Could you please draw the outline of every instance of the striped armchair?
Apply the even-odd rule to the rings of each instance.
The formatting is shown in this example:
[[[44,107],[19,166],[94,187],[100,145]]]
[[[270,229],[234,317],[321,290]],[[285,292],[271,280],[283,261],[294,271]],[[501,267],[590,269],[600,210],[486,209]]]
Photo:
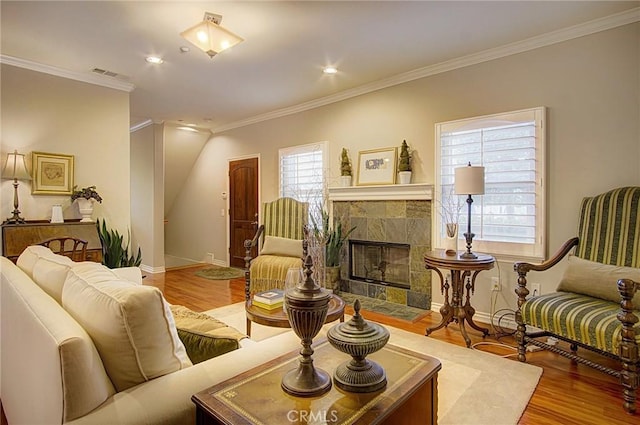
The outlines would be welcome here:
[[[258,229],[253,239],[245,241],[246,256],[245,261],[245,297],[248,302],[252,293],[277,288],[283,288],[288,269],[292,267],[302,267],[304,229],[308,222],[308,203],[285,197],[271,202],[264,203],[262,213],[263,223]],[[258,251],[258,255],[253,258],[252,252]]]
[[[533,264],[520,262],[513,265],[518,275],[518,308],[516,312],[518,353],[519,361],[526,361],[526,350],[528,343],[538,346],[619,378],[623,387],[623,407],[630,413],[635,413],[640,363],[638,348],[640,341],[640,328],[638,324],[640,313],[640,223],[640,187],[623,187],[592,197],[583,199],[580,210],[578,236],[567,241],[553,257],[541,264]],[[526,274],[530,271],[543,271],[549,269],[568,256],[566,270],[556,292],[527,298],[528,294]],[[578,347],[585,348],[603,355],[620,361],[620,368],[611,368],[579,356],[577,352]],[[536,338],[550,336],[568,343],[570,350],[566,350],[559,345],[550,345]],[[527,325],[543,330],[536,332],[527,332]],[[569,253],[575,246],[575,253]]]

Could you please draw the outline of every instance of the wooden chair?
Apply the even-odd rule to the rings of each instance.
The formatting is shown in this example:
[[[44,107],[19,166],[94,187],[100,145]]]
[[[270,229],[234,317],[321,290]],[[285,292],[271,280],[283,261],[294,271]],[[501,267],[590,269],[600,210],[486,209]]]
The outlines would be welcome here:
[[[636,392],[638,387],[640,362],[638,347],[640,343],[640,330],[637,325],[640,315],[640,187],[624,187],[582,200],[578,236],[567,241],[553,257],[541,264],[515,263],[514,268],[518,275],[518,308],[516,312],[518,353],[518,360],[526,362],[526,348],[530,343],[619,378],[623,387],[623,406],[627,412],[634,413],[636,408]],[[528,271],[546,271],[562,260],[575,246],[575,254],[569,256],[566,270],[555,292],[527,298],[530,293],[526,287]],[[584,348],[620,362],[620,368],[609,367],[578,355],[578,347]],[[570,351],[565,349],[559,344],[550,344],[536,338],[553,336],[569,344]],[[543,330],[536,332],[527,332],[527,325]]]
[[[309,207],[308,203],[285,197],[263,204],[263,224],[259,226],[253,239],[243,242],[246,250],[245,263],[245,297],[248,302],[251,293],[277,288],[284,288],[284,283],[288,269],[292,267],[302,267],[302,241],[304,237],[304,230],[308,222],[308,215]],[[252,253],[258,251],[258,255],[254,259]]]
[[[87,253],[86,253],[88,242],[84,240],[67,236],[51,238],[39,243],[38,244],[49,248],[53,252],[70,258],[74,261],[79,262],[87,260]]]

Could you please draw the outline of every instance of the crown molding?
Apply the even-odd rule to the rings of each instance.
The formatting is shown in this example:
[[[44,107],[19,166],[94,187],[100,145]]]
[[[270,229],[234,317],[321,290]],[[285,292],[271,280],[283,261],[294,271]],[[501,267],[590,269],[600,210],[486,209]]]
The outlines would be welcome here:
[[[523,40],[425,67],[403,73],[314,100],[230,123],[212,129],[213,134],[309,110],[386,88],[434,75],[520,53],[555,44],[640,21],[640,6],[629,10],[544,34]]]
[[[133,83],[126,82],[108,77],[104,77],[97,75],[67,70],[27,60],[0,54],[0,63],[14,66],[35,71],[60,77],[118,90],[129,92],[133,91],[135,87]]]
[[[147,119],[131,126],[129,127],[130,133],[131,133],[135,132],[148,126],[152,125],[155,122],[151,119]]]

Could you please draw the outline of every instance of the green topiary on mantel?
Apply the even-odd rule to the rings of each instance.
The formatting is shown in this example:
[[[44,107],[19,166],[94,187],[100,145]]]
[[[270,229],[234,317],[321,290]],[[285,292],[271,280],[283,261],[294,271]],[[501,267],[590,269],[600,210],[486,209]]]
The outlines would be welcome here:
[[[400,159],[399,157],[398,171],[403,172],[407,171],[411,171],[411,157],[408,146],[405,139],[401,146]]]

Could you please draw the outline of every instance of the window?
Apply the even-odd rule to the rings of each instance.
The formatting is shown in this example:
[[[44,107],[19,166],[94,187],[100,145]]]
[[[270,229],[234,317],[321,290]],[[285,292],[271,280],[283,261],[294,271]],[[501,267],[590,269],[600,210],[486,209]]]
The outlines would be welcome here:
[[[459,234],[458,249],[466,249],[463,233],[467,230],[468,209],[466,202],[467,195],[453,195],[454,169],[469,164],[485,166],[485,194],[473,196],[471,223],[474,235],[472,251],[489,253],[505,258],[511,257],[541,259],[545,258],[545,187],[543,180],[545,173],[545,107],[525,110],[436,124],[436,180],[434,190],[434,220],[435,224],[434,241],[436,247],[441,247],[445,232],[445,224],[442,218],[442,206],[459,202],[462,206],[459,217]]]
[[[311,144],[279,149],[280,196],[292,198],[309,203],[310,216],[319,217],[325,197],[325,168],[328,164],[326,160],[326,142]]]

